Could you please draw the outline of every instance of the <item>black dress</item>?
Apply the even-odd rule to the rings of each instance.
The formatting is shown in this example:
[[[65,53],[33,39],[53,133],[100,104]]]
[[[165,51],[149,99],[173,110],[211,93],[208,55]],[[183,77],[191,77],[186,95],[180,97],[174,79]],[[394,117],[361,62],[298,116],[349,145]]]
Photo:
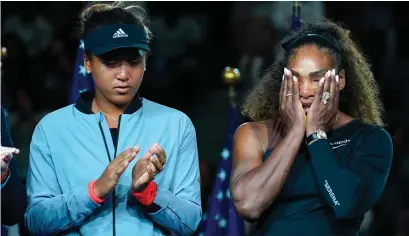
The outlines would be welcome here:
[[[392,161],[392,142],[388,133],[380,127],[365,124],[358,120],[354,120],[348,124],[329,133],[328,140],[318,140],[309,146],[303,145],[293,164],[286,181],[278,197],[264,213],[257,222],[256,235],[280,235],[287,236],[298,235],[330,236],[337,235],[344,236],[357,235],[365,213],[375,204],[384,188]],[[268,159],[273,149],[266,151],[264,159]]]

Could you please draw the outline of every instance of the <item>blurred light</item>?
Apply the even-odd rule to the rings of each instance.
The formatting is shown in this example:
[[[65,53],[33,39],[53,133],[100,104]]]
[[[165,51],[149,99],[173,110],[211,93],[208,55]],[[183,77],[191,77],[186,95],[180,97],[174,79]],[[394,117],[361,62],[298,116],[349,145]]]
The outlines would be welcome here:
[[[229,85],[236,85],[240,79],[240,73],[238,69],[237,68],[233,68],[226,66],[223,72],[223,79],[224,83],[228,84]]]
[[[2,47],[1,50],[1,57],[6,57],[7,55],[7,48],[6,47]]]

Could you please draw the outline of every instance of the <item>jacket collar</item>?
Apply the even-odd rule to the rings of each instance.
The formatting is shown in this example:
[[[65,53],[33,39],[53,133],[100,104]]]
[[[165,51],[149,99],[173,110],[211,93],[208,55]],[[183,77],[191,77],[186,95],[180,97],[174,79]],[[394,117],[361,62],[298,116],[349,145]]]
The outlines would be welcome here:
[[[75,107],[77,109],[81,112],[87,114],[93,114],[92,109],[92,102],[95,96],[95,91],[84,91],[86,92],[82,92],[76,102]],[[138,93],[137,93],[132,101],[128,106],[124,112],[123,114],[130,114],[134,113],[139,110],[142,106],[142,99],[140,98]]]

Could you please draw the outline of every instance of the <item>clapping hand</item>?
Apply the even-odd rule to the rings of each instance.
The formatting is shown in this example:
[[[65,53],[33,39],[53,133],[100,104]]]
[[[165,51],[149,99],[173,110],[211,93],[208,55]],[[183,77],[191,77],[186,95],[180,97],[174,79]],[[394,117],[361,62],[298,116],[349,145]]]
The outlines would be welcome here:
[[[145,155],[137,162],[133,168],[132,173],[132,179],[131,190],[135,192],[140,192],[144,190],[149,183],[149,182],[153,180],[158,173],[162,171],[164,166],[166,162],[166,155],[165,151],[161,148],[159,144],[155,143],[151,147]]]

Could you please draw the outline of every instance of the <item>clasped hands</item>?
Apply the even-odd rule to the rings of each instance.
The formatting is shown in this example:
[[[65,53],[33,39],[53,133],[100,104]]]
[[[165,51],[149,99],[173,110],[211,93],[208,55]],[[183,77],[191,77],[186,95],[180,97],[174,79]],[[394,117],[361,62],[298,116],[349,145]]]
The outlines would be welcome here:
[[[299,81],[297,77],[293,75],[291,71],[285,68],[280,93],[280,106],[279,108],[280,114],[286,127],[303,133],[307,137],[318,129],[328,132],[333,126],[336,120],[338,110],[339,96],[340,92],[339,83],[339,76],[335,74],[335,69],[329,70],[325,73],[324,77],[319,80],[315,93],[314,99],[306,115],[300,99],[299,88]]]
[[[138,161],[133,168],[132,175],[131,190],[135,192],[142,192],[147,186],[163,168],[166,162],[166,154],[159,144],[155,143],[149,149]],[[95,195],[100,198],[103,198],[107,195],[114,189],[120,177],[130,163],[140,151],[140,147],[133,147],[126,150],[120,154],[113,160],[112,160],[103,173],[95,183],[94,188]]]

